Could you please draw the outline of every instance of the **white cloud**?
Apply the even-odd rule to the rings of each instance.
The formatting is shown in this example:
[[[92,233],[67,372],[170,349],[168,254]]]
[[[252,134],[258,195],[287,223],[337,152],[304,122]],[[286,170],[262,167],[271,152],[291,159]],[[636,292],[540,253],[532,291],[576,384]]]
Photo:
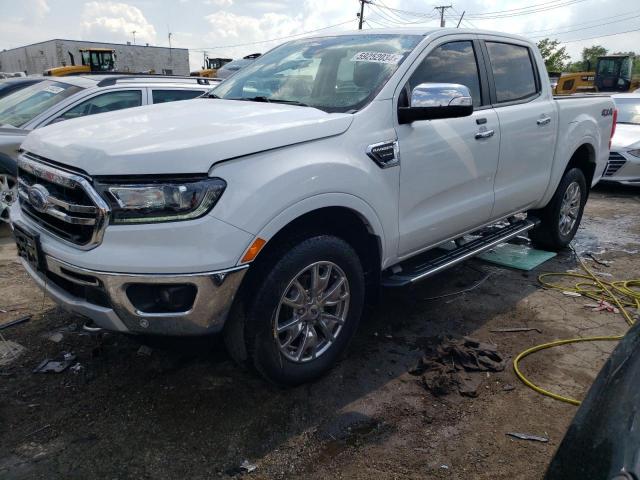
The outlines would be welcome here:
[[[32,0],[28,2],[29,4],[29,9],[32,13],[31,18],[37,22],[42,21],[47,15],[50,11],[50,8],[46,0]]]
[[[228,7],[232,5],[233,5],[234,1],[232,0],[203,0],[204,5],[211,5],[219,7]]]
[[[153,25],[149,23],[139,8],[124,3],[91,1],[85,4],[81,19],[81,32],[82,38],[89,40],[123,43],[132,39],[135,30],[136,43],[143,44],[147,42],[152,44],[156,43],[156,31]]]

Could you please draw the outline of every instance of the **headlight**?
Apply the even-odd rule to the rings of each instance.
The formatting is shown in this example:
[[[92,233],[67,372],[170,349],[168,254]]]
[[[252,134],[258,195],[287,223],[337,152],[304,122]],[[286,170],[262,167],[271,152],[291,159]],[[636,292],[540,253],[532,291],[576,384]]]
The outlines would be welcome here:
[[[640,158],[640,149],[635,149],[633,150],[629,150],[626,152],[636,157]]]
[[[143,183],[120,183],[116,184],[102,183],[96,186],[112,207],[112,223],[117,224],[146,223],[166,222],[199,218],[209,212],[218,200],[226,187],[226,182],[218,177],[196,180],[171,180]]]

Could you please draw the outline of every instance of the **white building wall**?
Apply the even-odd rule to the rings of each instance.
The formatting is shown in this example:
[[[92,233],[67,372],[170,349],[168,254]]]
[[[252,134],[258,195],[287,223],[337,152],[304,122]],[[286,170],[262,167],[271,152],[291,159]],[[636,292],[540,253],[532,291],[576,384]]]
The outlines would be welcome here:
[[[48,68],[64,65],[71,65],[70,58],[68,52],[73,54],[76,65],[81,65],[80,48],[113,48],[116,53],[116,67],[118,71],[131,72],[144,72],[152,70],[159,74],[169,70],[175,75],[189,75],[189,57],[187,49],[171,49],[164,47],[157,47],[138,45],[130,45],[64,40],[51,40],[45,42],[0,52],[0,71],[7,72],[25,71],[29,74],[40,74]]]

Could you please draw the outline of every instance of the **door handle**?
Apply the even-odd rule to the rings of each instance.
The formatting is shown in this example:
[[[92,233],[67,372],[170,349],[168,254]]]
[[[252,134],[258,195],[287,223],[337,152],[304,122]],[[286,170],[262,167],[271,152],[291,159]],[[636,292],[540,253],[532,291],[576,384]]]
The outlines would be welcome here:
[[[537,120],[537,125],[539,126],[543,126],[549,124],[551,121],[551,117],[546,116]]]
[[[495,132],[494,130],[486,130],[484,131],[480,131],[475,134],[475,139],[478,140],[489,138],[493,136]]]

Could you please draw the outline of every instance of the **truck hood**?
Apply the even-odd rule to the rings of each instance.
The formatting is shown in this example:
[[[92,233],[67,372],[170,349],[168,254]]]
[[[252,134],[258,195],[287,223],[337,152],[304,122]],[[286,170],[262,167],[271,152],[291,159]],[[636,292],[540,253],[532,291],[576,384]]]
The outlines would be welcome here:
[[[623,150],[634,146],[634,144],[640,144],[640,125],[624,124],[616,124],[616,131],[612,139],[611,151],[616,151]]]
[[[250,154],[340,134],[347,130],[352,120],[352,114],[328,113],[314,108],[279,104],[201,98],[197,99],[129,109],[66,121],[32,131],[21,146],[24,150],[85,171],[91,175],[125,175],[206,173],[217,162]]]

